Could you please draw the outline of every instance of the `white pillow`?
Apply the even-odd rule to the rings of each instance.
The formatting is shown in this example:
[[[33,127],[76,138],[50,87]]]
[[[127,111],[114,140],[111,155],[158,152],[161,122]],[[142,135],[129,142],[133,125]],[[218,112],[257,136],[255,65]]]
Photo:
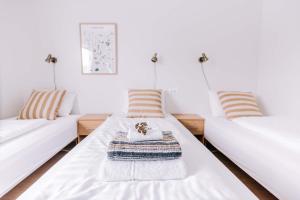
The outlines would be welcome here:
[[[165,114],[167,114],[166,109],[166,91],[165,90],[161,90],[162,92],[161,96],[162,102],[162,112]]]
[[[213,116],[218,117],[225,117],[225,115],[222,107],[218,96],[216,92],[211,90],[209,90],[209,102],[211,110]]]
[[[58,116],[62,117],[70,115],[71,112],[73,107],[76,96],[76,94],[71,92],[67,92],[63,99],[63,100],[58,112]]]

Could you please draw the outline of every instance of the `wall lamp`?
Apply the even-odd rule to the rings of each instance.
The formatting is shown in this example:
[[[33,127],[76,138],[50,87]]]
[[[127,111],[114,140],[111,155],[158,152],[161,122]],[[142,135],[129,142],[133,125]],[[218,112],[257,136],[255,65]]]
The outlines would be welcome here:
[[[57,63],[57,58],[52,56],[50,53],[45,60],[45,62],[50,63],[55,63],[53,64]]]
[[[154,53],[153,57],[151,59],[152,62],[155,63],[158,61],[158,56],[157,58],[158,54],[156,53]]]
[[[57,89],[56,82],[56,78],[55,65],[57,62],[57,58],[52,56],[51,54],[48,54],[47,59],[46,57],[45,62],[50,63],[48,64],[52,63],[53,65],[53,79],[54,87],[55,91]]]
[[[157,87],[157,69],[156,64],[158,61],[158,54],[156,53],[155,52],[151,59],[151,63],[152,61],[154,65],[154,81],[153,86],[155,90]]]
[[[202,73],[206,83],[206,85],[209,91],[210,89],[211,91],[211,88],[207,79],[204,69],[204,63],[208,62],[209,58],[207,57],[205,53],[202,53],[201,57],[197,60],[201,63],[201,65]]]
[[[208,61],[209,59],[204,52],[203,54],[202,52],[202,55],[199,59],[200,64],[201,63],[204,63]]]

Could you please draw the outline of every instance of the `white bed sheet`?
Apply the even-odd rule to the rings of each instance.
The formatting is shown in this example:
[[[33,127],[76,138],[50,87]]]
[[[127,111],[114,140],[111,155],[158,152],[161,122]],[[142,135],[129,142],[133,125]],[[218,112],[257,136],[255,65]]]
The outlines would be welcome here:
[[[57,120],[51,121],[45,126],[41,127],[26,134],[0,144],[0,197],[11,189],[35,170],[43,164],[64,147],[77,137],[77,123],[78,115],[69,115],[71,116],[57,118]]]
[[[236,123],[221,117],[206,117],[205,130],[205,138],[246,172],[260,183],[276,196],[280,199],[299,199],[300,195],[300,174],[299,170],[300,162],[300,154],[284,142],[278,142],[278,135],[271,136],[271,135],[264,132],[258,132],[241,126]]]
[[[47,124],[49,120],[43,119],[21,120],[11,119],[3,119],[5,120],[0,120],[0,144],[20,136],[20,137],[25,134],[29,132],[39,128]]]
[[[150,119],[161,125],[163,129],[171,130],[182,146],[183,156],[187,169],[187,178],[180,180],[156,181],[138,181],[116,182],[106,182],[99,179],[99,167],[105,158],[107,145],[117,131],[121,130],[122,122],[130,119],[115,116],[111,117],[100,127],[91,134],[55,165],[33,185],[17,199],[22,200],[60,200],[58,199],[71,200],[103,199],[128,200],[189,200],[205,199],[224,200],[245,199],[249,200],[257,198],[218,160],[185,128],[173,117],[168,115],[166,119]]]

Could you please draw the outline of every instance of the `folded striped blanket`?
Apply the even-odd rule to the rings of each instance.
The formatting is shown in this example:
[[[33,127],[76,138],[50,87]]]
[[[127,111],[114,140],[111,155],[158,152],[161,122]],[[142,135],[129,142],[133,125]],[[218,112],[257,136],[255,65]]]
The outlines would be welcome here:
[[[172,160],[181,157],[182,153],[180,145],[171,132],[163,132],[163,140],[153,140],[133,142],[129,142],[127,138],[127,133],[119,132],[115,138],[110,142],[107,153],[108,155],[108,159],[118,161],[149,161]]]

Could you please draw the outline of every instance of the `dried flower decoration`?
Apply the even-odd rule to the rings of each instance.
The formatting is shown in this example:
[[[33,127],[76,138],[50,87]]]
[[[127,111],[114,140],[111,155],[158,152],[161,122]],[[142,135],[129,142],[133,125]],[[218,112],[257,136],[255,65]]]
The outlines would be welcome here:
[[[139,134],[140,133],[144,135],[146,135],[148,131],[149,130],[152,128],[149,128],[147,123],[145,122],[140,122],[142,123],[137,123],[135,126],[135,127]]]

